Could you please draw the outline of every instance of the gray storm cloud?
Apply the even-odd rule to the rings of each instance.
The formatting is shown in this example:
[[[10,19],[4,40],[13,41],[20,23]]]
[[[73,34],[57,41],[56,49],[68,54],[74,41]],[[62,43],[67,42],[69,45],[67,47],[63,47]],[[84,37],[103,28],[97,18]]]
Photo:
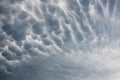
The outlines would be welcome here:
[[[118,0],[0,0],[0,79],[3,80],[119,80],[120,78],[120,34],[120,13],[120,1]]]

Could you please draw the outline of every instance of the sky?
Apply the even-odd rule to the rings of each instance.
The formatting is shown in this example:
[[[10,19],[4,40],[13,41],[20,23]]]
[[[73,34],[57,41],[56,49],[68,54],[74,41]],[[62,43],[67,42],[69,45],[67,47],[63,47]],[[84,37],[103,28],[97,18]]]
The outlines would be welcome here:
[[[0,0],[0,79],[3,80],[120,80],[120,34],[120,1],[118,0]]]

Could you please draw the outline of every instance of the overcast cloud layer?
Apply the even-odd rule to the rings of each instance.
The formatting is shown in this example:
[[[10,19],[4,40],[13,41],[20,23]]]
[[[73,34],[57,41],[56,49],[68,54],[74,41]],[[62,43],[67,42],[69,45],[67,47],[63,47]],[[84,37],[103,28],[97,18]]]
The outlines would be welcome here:
[[[120,80],[120,63],[119,65],[120,59],[120,0],[0,0],[0,80]]]

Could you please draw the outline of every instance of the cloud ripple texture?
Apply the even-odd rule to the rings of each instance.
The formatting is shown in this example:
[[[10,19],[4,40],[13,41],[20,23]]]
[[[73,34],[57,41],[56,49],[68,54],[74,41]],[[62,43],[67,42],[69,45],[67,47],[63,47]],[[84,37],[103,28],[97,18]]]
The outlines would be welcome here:
[[[120,59],[120,0],[0,0],[0,80],[120,80],[120,63],[119,65]]]

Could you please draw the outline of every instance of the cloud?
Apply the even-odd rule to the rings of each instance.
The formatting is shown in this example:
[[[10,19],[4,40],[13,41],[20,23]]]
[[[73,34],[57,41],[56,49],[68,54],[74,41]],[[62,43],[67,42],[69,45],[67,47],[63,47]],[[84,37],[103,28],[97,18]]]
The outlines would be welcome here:
[[[119,70],[120,65],[118,64],[120,60],[119,58],[120,54],[119,55],[120,41],[119,37],[120,32],[118,31],[120,30],[119,23],[120,25],[118,10],[119,5],[117,2],[119,1],[108,1],[104,2],[103,0],[90,0],[92,1],[86,0],[49,0],[9,0],[1,0],[0,3],[0,79],[5,80],[118,80],[120,73],[120,68]]]

